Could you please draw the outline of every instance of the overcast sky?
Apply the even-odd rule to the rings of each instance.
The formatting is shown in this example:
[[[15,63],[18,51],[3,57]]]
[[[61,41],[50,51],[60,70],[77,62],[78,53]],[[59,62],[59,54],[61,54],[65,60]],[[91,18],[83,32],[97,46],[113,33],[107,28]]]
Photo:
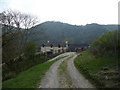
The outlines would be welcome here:
[[[118,1],[120,1],[120,0],[0,0],[0,12],[1,12],[8,9],[16,10],[20,10],[19,11],[35,15],[39,18],[41,23],[47,21],[59,21],[75,25],[83,25],[92,23],[105,24],[117,24],[118,22]]]

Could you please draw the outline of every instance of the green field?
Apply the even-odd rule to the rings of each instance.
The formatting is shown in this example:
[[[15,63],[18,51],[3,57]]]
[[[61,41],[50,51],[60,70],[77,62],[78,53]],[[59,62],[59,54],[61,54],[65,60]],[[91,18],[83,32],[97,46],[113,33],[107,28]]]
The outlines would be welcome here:
[[[35,88],[39,87],[39,85],[40,81],[45,74],[46,72],[53,63],[58,60],[64,57],[59,57],[61,58],[57,58],[56,60],[50,62],[46,62],[42,64],[39,64],[23,72],[22,72],[14,78],[9,80],[4,81],[2,84],[3,88]]]
[[[86,51],[84,51],[81,56],[80,54],[75,60],[74,63],[79,72],[83,74],[87,79],[89,79],[90,82],[98,88],[111,88],[120,87],[120,81],[119,83],[120,78],[119,77],[120,73],[118,71],[118,57],[97,57],[93,56],[90,52]]]

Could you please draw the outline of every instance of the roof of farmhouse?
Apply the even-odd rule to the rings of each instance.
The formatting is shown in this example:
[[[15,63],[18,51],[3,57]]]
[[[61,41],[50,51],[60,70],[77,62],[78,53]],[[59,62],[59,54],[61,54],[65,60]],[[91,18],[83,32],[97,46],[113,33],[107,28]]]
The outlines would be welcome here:
[[[59,47],[57,46],[65,47],[67,45],[64,43],[42,43],[41,46],[48,46]]]

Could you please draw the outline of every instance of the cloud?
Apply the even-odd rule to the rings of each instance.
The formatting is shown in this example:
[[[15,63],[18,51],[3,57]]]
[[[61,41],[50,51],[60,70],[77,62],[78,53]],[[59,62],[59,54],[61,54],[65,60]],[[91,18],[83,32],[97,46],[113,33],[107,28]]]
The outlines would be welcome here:
[[[10,1],[8,7],[12,9],[19,10],[23,12],[29,13],[35,15],[36,15],[40,18],[41,22],[53,20],[60,21],[72,24],[78,24],[78,25],[82,24],[93,23],[95,22],[101,24],[108,24],[117,23],[118,7],[117,8],[118,2],[120,0],[10,0]],[[9,0],[3,0],[5,1],[9,1]]]
[[[8,6],[10,1],[8,0],[0,0],[0,12],[1,12],[8,9]]]

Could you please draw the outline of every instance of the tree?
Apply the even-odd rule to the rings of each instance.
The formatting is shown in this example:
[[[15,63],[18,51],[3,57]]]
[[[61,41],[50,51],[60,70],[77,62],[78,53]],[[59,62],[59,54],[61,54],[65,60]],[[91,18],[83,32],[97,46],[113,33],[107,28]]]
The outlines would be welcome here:
[[[33,58],[36,50],[36,44],[34,42],[30,41],[26,43],[24,47],[24,51],[25,57],[29,59]]]
[[[1,13],[0,14],[0,23],[2,26],[2,43],[3,59],[2,57],[3,61],[3,62],[8,63],[12,61],[17,57],[18,57],[25,52],[23,52],[23,47],[26,42],[27,42],[27,38],[31,31],[31,29],[30,28],[35,26],[38,23],[37,18],[31,15],[30,15],[23,13],[22,13],[18,11],[6,10],[8,11],[5,11]]]
[[[104,34],[99,37],[92,43],[90,47],[90,51],[95,55],[102,56],[119,56],[118,53],[119,55],[118,51],[119,53],[120,45],[120,34],[119,36],[120,32],[119,30],[115,30],[117,31],[111,31]]]
[[[2,45],[2,46],[6,45],[9,41],[14,39],[15,35],[15,34],[19,32],[21,35],[21,44],[24,44],[22,43],[24,40],[24,43],[27,39],[28,33],[29,35],[31,30],[29,29],[34,26],[38,23],[38,21],[37,17],[33,17],[32,15],[25,14],[18,11],[7,10],[9,11],[5,11],[1,13],[0,14],[0,24],[2,24],[3,28],[2,26],[2,31],[3,35],[2,36],[3,38],[7,36],[9,35],[7,34],[11,34],[9,38],[10,39],[4,40],[4,41]]]

